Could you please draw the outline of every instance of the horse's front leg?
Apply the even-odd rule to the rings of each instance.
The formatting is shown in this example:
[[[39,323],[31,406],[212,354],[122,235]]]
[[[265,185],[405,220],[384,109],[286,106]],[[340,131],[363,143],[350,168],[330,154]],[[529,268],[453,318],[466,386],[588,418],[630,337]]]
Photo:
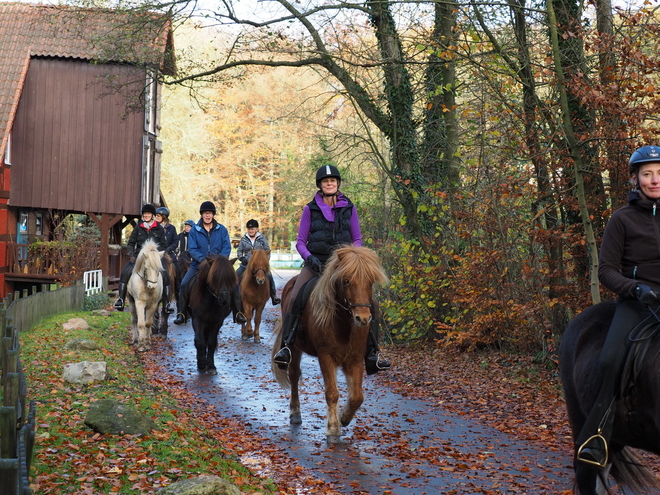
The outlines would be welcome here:
[[[329,355],[319,355],[319,362],[324,381],[326,402],[327,406],[327,418],[326,435],[328,443],[339,443],[341,431],[338,412],[338,401],[339,397],[336,378],[337,366]]]
[[[364,396],[362,387],[363,373],[363,363],[361,361],[343,369],[346,378],[348,391],[348,398],[342,408],[341,413],[339,418],[342,426],[347,426],[355,416],[355,414],[363,402]]]
[[[212,375],[217,375],[217,371],[214,360],[214,356],[217,348],[217,343],[219,330],[219,326],[215,331],[211,331],[206,343],[206,354],[207,372]]]
[[[192,321],[195,334],[194,339],[194,343],[196,350],[197,367],[199,372],[203,373],[207,371],[206,354],[206,344],[204,336],[204,329],[201,325],[198,318],[193,317]]]
[[[301,352],[294,347],[292,350],[292,357],[291,362],[288,367],[288,374],[291,387],[290,408],[290,424],[297,425],[302,424],[302,419],[300,407],[299,392],[299,381],[301,377],[301,370],[300,366],[301,356]]]
[[[150,338],[151,334],[151,329],[153,322],[153,317],[156,309],[153,305],[145,304],[144,313],[144,320],[140,326],[139,324],[139,329],[140,335],[139,334],[138,352],[144,352],[150,350],[151,346]]]
[[[252,305],[248,302],[244,300],[243,303],[243,313],[247,321],[243,324],[241,328],[242,332],[242,340],[247,341],[253,334],[252,321],[252,314],[253,310]]]
[[[259,306],[255,311],[254,320],[254,342],[256,343],[260,343],[260,336],[259,332],[262,315],[263,310],[263,306]]]
[[[131,345],[136,345],[138,342],[138,309],[136,305],[136,300],[128,301],[131,306]]]

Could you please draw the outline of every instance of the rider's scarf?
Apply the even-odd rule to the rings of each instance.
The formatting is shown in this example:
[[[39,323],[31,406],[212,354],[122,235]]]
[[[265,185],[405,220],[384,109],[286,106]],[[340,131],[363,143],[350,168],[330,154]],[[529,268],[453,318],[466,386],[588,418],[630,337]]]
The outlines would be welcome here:
[[[143,228],[147,231],[149,231],[153,228],[157,227],[158,226],[158,222],[154,220],[151,220],[153,221],[149,224],[143,221],[140,225]]]

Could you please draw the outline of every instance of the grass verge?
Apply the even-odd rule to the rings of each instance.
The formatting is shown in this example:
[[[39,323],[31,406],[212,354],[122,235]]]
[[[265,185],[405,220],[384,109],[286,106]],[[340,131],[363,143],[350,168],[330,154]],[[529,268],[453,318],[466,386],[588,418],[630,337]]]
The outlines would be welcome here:
[[[278,490],[272,480],[257,477],[239,463],[237,455],[223,445],[222,431],[210,428],[188,407],[183,405],[160,383],[150,381],[144,367],[144,361],[128,344],[130,313],[112,312],[107,316],[86,312],[56,316],[19,335],[21,357],[28,386],[28,399],[36,402],[37,423],[35,453],[31,470],[31,490],[39,494],[61,493],[84,494],[112,493],[133,494],[151,493],[178,480],[203,474],[217,475],[237,484],[242,493],[272,494]],[[148,436],[115,436],[97,434],[83,423],[91,402],[100,399],[113,399],[132,405],[155,421],[159,429]],[[84,385],[71,384],[62,379],[64,364],[85,361],[106,361],[110,380]],[[99,346],[99,350],[71,351],[65,349],[65,344],[75,338],[94,340]],[[63,324],[75,317],[85,318],[90,329],[64,329]]]

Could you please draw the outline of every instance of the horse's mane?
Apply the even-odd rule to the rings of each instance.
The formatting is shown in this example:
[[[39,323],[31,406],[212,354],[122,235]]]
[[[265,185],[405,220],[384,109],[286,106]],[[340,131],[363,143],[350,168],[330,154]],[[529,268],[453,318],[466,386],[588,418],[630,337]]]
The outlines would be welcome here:
[[[323,273],[311,294],[309,304],[316,309],[314,316],[317,325],[325,329],[335,317],[336,311],[336,305],[329,302],[337,300],[338,296],[337,290],[346,282],[361,287],[366,287],[387,282],[387,278],[378,256],[374,251],[365,247],[347,246],[336,249],[324,268]]]
[[[241,279],[241,286],[249,286],[252,282],[252,274],[254,270],[260,268],[264,269],[266,276],[270,271],[270,264],[269,255],[270,251],[258,249],[254,249],[252,253],[245,271]]]
[[[237,276],[232,264],[226,256],[210,254],[200,265],[197,274],[197,282],[191,287],[190,301],[196,303],[201,301],[203,297],[205,288],[208,286],[213,292],[218,292],[224,288],[231,291],[237,282]]]
[[[152,239],[148,239],[143,245],[137,257],[134,272],[140,273],[145,266],[152,269],[160,270],[161,266],[161,257],[156,242]]]

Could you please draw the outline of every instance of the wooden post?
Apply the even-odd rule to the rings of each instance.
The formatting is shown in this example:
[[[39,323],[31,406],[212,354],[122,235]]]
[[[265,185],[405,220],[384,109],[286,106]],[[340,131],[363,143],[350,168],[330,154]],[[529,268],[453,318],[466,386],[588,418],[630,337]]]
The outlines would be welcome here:
[[[2,433],[0,436],[0,458],[16,458],[16,409],[13,407],[0,407],[0,428],[2,428]]]

